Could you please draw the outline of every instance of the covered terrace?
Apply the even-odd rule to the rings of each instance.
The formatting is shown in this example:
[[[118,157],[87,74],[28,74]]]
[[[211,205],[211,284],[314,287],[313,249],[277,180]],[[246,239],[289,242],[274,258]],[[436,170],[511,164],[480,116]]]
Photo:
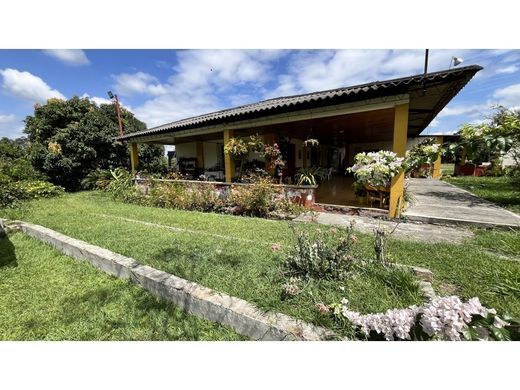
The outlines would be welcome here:
[[[350,205],[355,199],[351,178],[345,175],[346,168],[352,165],[356,154],[360,152],[383,150],[391,150],[401,156],[419,140],[418,136],[436,116],[482,67],[474,65],[449,70],[300,95],[276,98],[181,120],[134,133],[124,135],[121,139],[130,143],[132,168],[134,172],[137,166],[137,143],[148,143],[175,145],[177,159],[185,172],[192,172],[195,179],[200,175],[211,180],[231,182],[235,175],[234,161],[223,152],[223,146],[231,137],[243,137],[255,134],[261,135],[266,143],[278,143],[286,161],[284,176],[291,181],[298,169],[313,166],[322,168],[326,177],[319,186],[316,193],[316,202],[339,205]],[[399,215],[404,188],[404,173],[393,178],[388,204],[389,216],[394,217]],[[319,140],[319,146],[314,148],[306,147],[304,141],[311,138]],[[260,159],[252,154],[250,160]]]

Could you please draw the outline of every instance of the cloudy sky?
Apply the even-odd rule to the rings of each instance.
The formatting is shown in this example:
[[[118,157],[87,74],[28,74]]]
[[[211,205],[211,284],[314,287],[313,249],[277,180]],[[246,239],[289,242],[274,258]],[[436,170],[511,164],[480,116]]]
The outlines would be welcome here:
[[[75,95],[89,97],[97,103],[108,103],[107,90],[117,93],[122,103],[150,127],[195,115],[275,97],[328,89],[422,73],[424,61],[424,50],[0,50],[0,135],[14,138],[22,135],[24,117],[32,113],[34,104],[43,102],[50,97],[69,98]],[[434,133],[453,133],[461,124],[484,121],[494,103],[520,108],[520,50],[451,50],[430,50],[430,71],[448,69],[452,55],[463,58],[463,65],[478,64],[485,67],[437,117],[425,132]]]

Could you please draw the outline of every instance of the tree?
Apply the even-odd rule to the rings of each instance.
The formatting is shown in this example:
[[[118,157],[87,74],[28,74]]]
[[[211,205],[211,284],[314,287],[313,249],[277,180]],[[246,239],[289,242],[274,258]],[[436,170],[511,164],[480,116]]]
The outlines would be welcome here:
[[[460,135],[461,141],[456,145],[451,147],[450,151],[459,153],[464,149],[466,150],[467,158],[474,163],[480,163],[484,161],[490,161],[496,164],[506,153],[511,153],[517,164],[520,163],[520,110],[511,109],[501,106],[496,106],[492,115],[487,122],[475,125],[471,124],[464,124],[456,134]]]
[[[99,107],[87,98],[80,98],[76,96],[68,100],[50,99],[43,105],[35,105],[35,110],[33,116],[27,116],[25,120],[25,132],[30,143],[29,152],[29,159],[36,168],[47,175],[50,181],[64,187],[68,190],[76,190],[80,189],[82,179],[91,171],[97,169],[113,169],[117,167],[129,168],[130,162],[128,146],[117,140],[118,130],[117,116],[113,106],[104,104]],[[145,167],[157,169],[164,167],[164,147],[155,145],[142,145],[139,150],[140,159]],[[122,119],[124,128],[127,133],[145,129],[146,125],[140,121],[130,112],[122,108]]]

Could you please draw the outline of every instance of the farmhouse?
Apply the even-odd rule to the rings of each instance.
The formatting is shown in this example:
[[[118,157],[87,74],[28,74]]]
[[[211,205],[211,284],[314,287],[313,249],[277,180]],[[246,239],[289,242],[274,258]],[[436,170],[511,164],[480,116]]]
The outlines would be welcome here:
[[[175,145],[178,161],[185,169],[194,173],[194,179],[200,174],[213,180],[231,182],[235,175],[234,161],[223,152],[223,145],[233,137],[243,137],[256,134],[261,135],[266,143],[278,143],[285,157],[286,165],[284,176],[291,178],[300,167],[321,166],[328,175],[316,190],[316,202],[328,204],[349,204],[354,198],[352,178],[344,176],[345,168],[353,164],[354,156],[361,151],[391,150],[401,157],[418,140],[418,136],[482,67],[474,65],[454,69],[310,93],[276,98],[180,120],[138,132],[124,135],[120,139],[130,143],[133,171],[137,165],[137,144],[144,143]],[[404,188],[404,177],[402,173],[393,179],[390,191],[389,216],[396,217],[402,200]],[[313,148],[304,145],[306,139],[317,139],[320,146]],[[438,173],[441,164],[438,160],[434,175]],[[250,156],[251,161],[258,157]]]

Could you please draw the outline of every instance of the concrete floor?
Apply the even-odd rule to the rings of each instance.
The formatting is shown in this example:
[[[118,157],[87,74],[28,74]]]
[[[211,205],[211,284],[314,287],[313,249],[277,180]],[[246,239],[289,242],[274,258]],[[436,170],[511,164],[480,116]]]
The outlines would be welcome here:
[[[355,222],[354,229],[365,233],[372,234],[375,228],[382,227],[388,232],[392,232],[392,237],[404,240],[432,243],[440,242],[447,243],[462,243],[475,235],[467,228],[442,226],[424,223],[396,222],[368,217],[344,215],[343,214],[319,212],[314,214],[310,213],[303,214],[294,220],[298,222],[315,222],[320,224],[344,227],[349,226],[351,222]]]
[[[448,183],[439,180],[427,179],[407,179],[407,190],[413,195],[413,201],[403,215],[411,220],[434,223],[452,223],[481,226],[514,227],[520,227],[520,216]]]

